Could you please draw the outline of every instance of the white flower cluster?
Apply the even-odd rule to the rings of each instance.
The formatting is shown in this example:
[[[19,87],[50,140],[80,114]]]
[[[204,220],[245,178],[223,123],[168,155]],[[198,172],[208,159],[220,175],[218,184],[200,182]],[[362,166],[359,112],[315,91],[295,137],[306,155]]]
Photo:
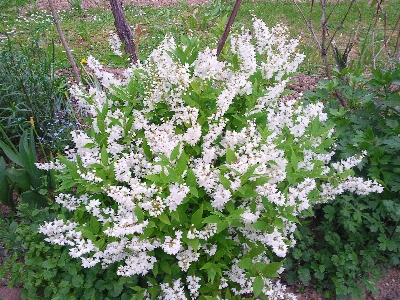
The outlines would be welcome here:
[[[79,217],[78,208],[83,208],[90,218],[80,219],[79,223],[57,220],[43,224],[40,229],[48,242],[71,246],[70,255],[81,259],[83,267],[90,267],[98,263],[104,268],[119,261],[118,276],[147,275],[161,259],[154,254],[161,251],[173,258],[182,272],[190,272],[203,256],[211,260],[221,248],[216,235],[225,234],[224,239],[236,242],[244,255],[252,243],[270,249],[279,257],[285,257],[289,248],[295,245],[294,232],[297,224],[284,216],[299,216],[310,207],[312,202],[329,200],[346,191],[362,194],[383,190],[377,183],[342,174],[359,163],[360,158],[353,158],[329,165],[334,152],[321,146],[334,132],[323,123],[327,117],[321,104],[302,105],[297,101],[279,101],[287,80],[282,80],[283,76],[295,71],[304,56],[296,52],[297,41],[288,38],[282,25],[269,29],[259,20],[255,20],[252,36],[246,31],[231,38],[230,52],[237,58],[238,66],[217,59],[215,50],[192,51],[188,56],[197,55],[192,63],[182,63],[171,55],[178,48],[172,37],[167,37],[145,62],[123,72],[126,78],[121,80],[106,72],[93,57],[88,57],[88,65],[99,79],[104,90],[93,88],[83,91],[78,85],[70,90],[93,118],[91,133],[76,131],[71,134],[76,148],[70,151],[67,158],[77,168],[70,172],[75,177],[78,194],[60,193],[55,200]],[[218,280],[221,289],[228,288],[237,295],[251,292],[254,279],[236,265],[234,258]],[[160,299],[187,299],[183,290],[188,289],[192,300],[199,296],[204,278],[200,276],[186,276],[186,282],[179,280],[169,283],[162,283]],[[265,278],[264,294],[273,299],[281,299],[285,293],[284,287]],[[327,131],[315,134],[311,128],[314,121],[319,123]],[[40,167],[58,169],[64,167],[63,174],[68,173],[68,167],[57,163]],[[82,237],[82,228],[96,231],[92,238]],[[218,223],[229,223],[221,234]],[[204,216],[210,217],[212,221],[204,221]],[[184,44],[182,52],[190,48]],[[263,83],[254,89],[258,81]],[[238,210],[235,216],[229,215]]]
[[[115,32],[111,31],[109,33],[109,44],[115,55],[120,56],[122,56],[121,46],[122,46],[121,42],[118,36]]]

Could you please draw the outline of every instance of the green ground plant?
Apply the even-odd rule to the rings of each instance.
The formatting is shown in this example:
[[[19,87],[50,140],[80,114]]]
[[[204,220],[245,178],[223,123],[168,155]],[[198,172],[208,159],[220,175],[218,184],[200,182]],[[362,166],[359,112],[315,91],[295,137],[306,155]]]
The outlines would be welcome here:
[[[299,243],[285,263],[289,271],[286,278],[291,285],[296,279],[307,285],[311,282],[312,286],[337,299],[346,299],[350,297],[363,299],[363,288],[377,294],[376,282],[386,266],[400,266],[400,142],[400,96],[399,92],[400,74],[399,64],[394,69],[374,70],[369,78],[362,75],[361,70],[343,70],[348,79],[349,84],[343,85],[339,79],[324,82],[317,88],[317,92],[308,94],[309,99],[313,101],[326,101],[331,119],[337,126],[336,135],[339,158],[345,158],[361,150],[369,153],[355,170],[358,175],[378,180],[386,188],[382,194],[372,194],[365,196],[342,195],[334,203],[322,205],[316,212],[316,220],[307,220],[297,233]],[[337,100],[328,97],[334,89],[339,89],[349,102],[349,108],[337,107]]]
[[[0,267],[0,279],[10,275],[11,279],[8,284],[10,287],[19,284],[24,284],[20,294],[23,299],[35,300],[44,299],[83,299],[87,300],[98,299],[108,299],[123,300],[131,299],[132,288],[137,285],[138,279],[135,275],[129,278],[117,276],[115,266],[105,270],[98,266],[94,268],[85,269],[70,256],[67,248],[55,245],[51,245],[43,241],[43,236],[37,232],[41,223],[55,218],[58,204],[42,209],[35,209],[26,204],[18,205],[18,210],[13,218],[5,217],[0,213],[0,245],[6,251],[1,259],[6,261]]]
[[[15,211],[16,208],[15,199],[18,198],[20,203],[28,203],[33,207],[47,207],[52,201],[49,197],[49,191],[54,190],[54,181],[51,176],[54,171],[46,171],[38,169],[35,164],[37,161],[35,137],[33,127],[23,133],[17,149],[8,138],[5,132],[0,129],[0,132],[7,143],[0,139],[0,148],[4,153],[10,164],[7,166],[6,162],[2,156],[0,156],[0,202],[5,205],[10,207]],[[43,147],[40,151],[44,152]]]
[[[47,47],[34,40],[29,46],[15,45],[10,38],[5,47],[0,50],[0,125],[10,140],[17,142],[22,132],[29,129],[33,123],[45,148],[54,151],[62,151],[69,141],[69,132],[77,126],[76,114],[70,103],[66,98],[66,77],[55,75],[55,60],[54,45],[51,44]]]

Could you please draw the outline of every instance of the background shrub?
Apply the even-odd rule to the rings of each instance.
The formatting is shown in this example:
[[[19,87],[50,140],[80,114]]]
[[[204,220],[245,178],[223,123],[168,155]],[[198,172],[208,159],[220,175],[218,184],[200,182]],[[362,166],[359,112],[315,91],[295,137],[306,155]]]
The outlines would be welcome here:
[[[397,65],[396,69],[380,70],[373,70],[369,79],[356,70],[352,72],[344,71],[349,83],[344,85],[338,80],[324,81],[315,93],[307,94],[310,101],[328,101],[328,108],[331,118],[336,124],[337,147],[339,158],[349,157],[363,149],[369,153],[355,171],[357,175],[378,180],[385,188],[384,193],[361,196],[345,194],[337,198],[335,202],[323,205],[315,211],[316,219],[310,223],[305,222],[297,231],[299,242],[285,263],[289,271],[286,278],[290,284],[299,279],[305,286],[312,280],[313,286],[320,290],[326,290],[326,296],[335,295],[336,299],[345,299],[351,296],[362,300],[362,286],[371,291],[376,293],[375,279],[379,277],[384,266],[395,266],[400,264],[400,150],[400,96],[399,92],[400,72]],[[328,97],[334,88],[339,89],[349,102],[349,108],[337,107],[337,100]]]

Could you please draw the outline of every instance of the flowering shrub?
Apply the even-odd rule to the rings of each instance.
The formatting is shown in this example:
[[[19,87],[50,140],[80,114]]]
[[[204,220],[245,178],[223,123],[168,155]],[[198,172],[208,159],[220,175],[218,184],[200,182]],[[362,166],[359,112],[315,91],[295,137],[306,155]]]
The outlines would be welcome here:
[[[252,35],[247,31],[231,37],[231,44],[221,61],[216,58],[216,51],[208,48],[201,51],[195,38],[183,38],[180,45],[168,36],[143,64],[126,70],[124,79],[116,79],[113,75],[102,70],[102,66],[92,57],[88,57],[88,64],[103,86],[102,90],[91,87],[87,92],[80,87],[74,87],[73,93],[92,116],[90,131],[73,131],[75,147],[53,164],[45,164],[40,167],[58,169],[61,185],[56,201],[65,207],[56,220],[43,224],[40,229],[48,242],[70,246],[69,255],[80,259],[84,267],[118,265],[117,274],[123,276],[140,276],[139,284],[133,291],[140,297],[150,299],[241,299],[244,293],[271,299],[282,299],[285,294],[285,287],[270,279],[283,271],[282,262],[289,248],[295,244],[293,233],[300,216],[312,213],[311,204],[330,200],[347,191],[362,194],[382,190],[378,183],[354,177],[351,168],[360,162],[362,155],[330,164],[334,151],[333,128],[325,123],[327,118],[322,103],[303,105],[298,101],[281,101],[280,97],[291,74],[303,59],[303,55],[295,52],[298,41],[288,38],[282,25],[270,29],[259,20],[255,20]],[[286,295],[287,299],[294,299],[294,295]]]

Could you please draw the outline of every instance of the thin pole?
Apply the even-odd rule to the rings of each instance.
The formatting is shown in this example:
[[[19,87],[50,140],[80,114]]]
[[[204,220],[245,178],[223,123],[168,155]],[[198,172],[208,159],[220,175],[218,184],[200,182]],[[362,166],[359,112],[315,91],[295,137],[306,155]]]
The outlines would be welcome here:
[[[218,43],[217,52],[217,56],[218,58],[223,48],[230,31],[230,29],[233,23],[236,16],[238,10],[242,1],[243,0],[236,0],[236,2],[233,9],[222,36]]]

